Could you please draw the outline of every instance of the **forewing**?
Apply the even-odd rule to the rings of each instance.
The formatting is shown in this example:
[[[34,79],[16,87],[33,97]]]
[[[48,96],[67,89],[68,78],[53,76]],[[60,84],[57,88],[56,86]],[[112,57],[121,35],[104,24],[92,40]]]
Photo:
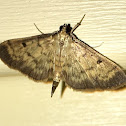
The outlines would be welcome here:
[[[66,81],[66,84],[74,89],[82,90],[83,89],[92,89],[95,87],[92,84],[91,80],[88,77],[88,76],[85,71],[76,58],[74,54],[74,52],[70,52],[72,53],[68,55],[65,58],[64,65],[63,63],[62,70],[62,79],[65,83]]]
[[[0,56],[1,60],[11,68],[18,70],[26,75],[31,78],[38,81],[43,80],[47,81],[45,80],[52,79],[53,77],[53,59],[54,55],[53,50],[53,46],[52,46],[54,41],[52,35],[53,34],[43,34],[41,35],[24,38],[16,39],[9,40],[4,42],[0,44]]]
[[[66,60],[63,66],[63,71],[62,73],[64,81],[70,86],[75,89],[80,89],[78,90],[85,89],[113,89],[118,88],[124,86],[124,83],[126,83],[126,76],[122,69],[114,62],[109,59],[101,54],[85,43],[77,39],[74,39],[71,45],[71,48],[69,53],[66,57]]]

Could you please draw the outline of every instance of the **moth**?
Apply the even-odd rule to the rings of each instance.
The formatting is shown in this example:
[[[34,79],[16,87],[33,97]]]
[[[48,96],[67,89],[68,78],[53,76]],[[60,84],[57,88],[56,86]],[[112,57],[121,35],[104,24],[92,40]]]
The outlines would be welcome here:
[[[22,73],[26,75],[36,81],[46,81],[53,80],[51,93],[51,97],[53,95],[60,81],[63,82],[67,86],[72,88],[76,90],[95,90],[99,89],[102,90],[106,90],[117,89],[124,86],[126,82],[126,76],[122,68],[118,64],[101,54],[93,48],[77,37],[74,32],[81,24],[81,23],[84,18],[85,14],[80,21],[72,28],[70,24],[65,24],[61,26],[58,31],[52,33],[44,34],[45,33],[38,35],[29,37],[7,40],[0,44],[0,57],[3,62],[11,68],[18,70]]]

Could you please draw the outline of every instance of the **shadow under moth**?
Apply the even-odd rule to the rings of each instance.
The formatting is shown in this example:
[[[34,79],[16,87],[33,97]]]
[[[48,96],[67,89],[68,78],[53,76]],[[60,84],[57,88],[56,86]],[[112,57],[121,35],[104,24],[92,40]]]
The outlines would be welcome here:
[[[103,55],[81,40],[73,33],[75,30],[81,23],[85,15],[84,15],[80,22],[76,24],[73,28],[68,24],[61,25],[58,31],[52,33],[42,34],[34,36],[22,38],[8,40],[0,44],[0,57],[3,62],[11,68],[18,70],[22,73],[26,75],[36,81],[46,81],[53,80],[51,95],[52,96],[58,86],[59,82],[63,82],[67,86],[72,88],[76,90],[106,90],[117,89],[121,87],[125,86],[126,80],[126,76],[122,69],[119,65]]]

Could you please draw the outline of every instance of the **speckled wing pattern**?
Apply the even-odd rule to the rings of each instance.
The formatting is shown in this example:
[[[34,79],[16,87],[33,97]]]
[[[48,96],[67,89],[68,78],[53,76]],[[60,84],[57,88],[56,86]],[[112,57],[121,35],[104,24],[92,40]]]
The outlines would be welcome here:
[[[11,68],[18,70],[34,80],[39,81],[44,81],[53,80],[51,95],[52,97],[60,81],[72,88],[77,90],[100,89],[104,90],[105,89],[114,89],[119,88],[125,86],[126,82],[126,76],[121,67],[111,60],[101,54],[84,42],[78,39],[76,35],[73,33],[75,30],[81,23],[85,15],[84,15],[80,22],[76,24],[73,28],[69,24],[65,24],[60,27],[59,31],[53,32],[55,33],[43,34],[39,35],[30,37],[16,39],[8,40],[0,44],[0,56],[1,60]]]
[[[63,72],[62,70],[63,79],[67,84],[69,86],[77,90],[94,89],[115,89],[121,87],[123,87],[126,82],[126,76],[122,69],[114,62],[109,59],[101,54],[91,47],[77,38],[74,34],[72,34],[72,38],[71,47],[70,51],[66,57],[66,59],[63,66]]]
[[[53,50],[53,45],[52,47],[53,42],[52,35],[54,34],[41,34],[43,35],[31,36],[33,37],[20,38],[16,39],[8,40],[0,44],[0,56],[1,60],[11,68],[19,70],[21,72],[31,78],[37,81],[52,79],[53,77],[53,59],[54,55]]]

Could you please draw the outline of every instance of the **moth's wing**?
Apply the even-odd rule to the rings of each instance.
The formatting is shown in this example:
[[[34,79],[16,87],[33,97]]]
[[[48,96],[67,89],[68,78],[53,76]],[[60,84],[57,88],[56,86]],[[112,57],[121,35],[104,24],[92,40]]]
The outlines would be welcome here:
[[[53,34],[43,34],[41,35],[33,36],[31,37],[23,38],[8,40],[0,44],[0,56],[1,60],[11,68],[18,70],[26,75],[31,78],[37,81],[52,79],[53,77],[53,61],[54,55],[53,50],[53,46],[52,46],[54,41],[52,35]]]
[[[66,55],[66,57],[62,70],[62,77],[63,79],[68,85],[69,86],[75,89],[81,90],[84,89],[115,89],[124,86],[124,83],[126,83],[126,76],[122,69],[114,62],[109,59],[101,54],[85,43],[81,41],[76,38],[74,38],[74,40],[70,43],[72,43],[68,55]]]

